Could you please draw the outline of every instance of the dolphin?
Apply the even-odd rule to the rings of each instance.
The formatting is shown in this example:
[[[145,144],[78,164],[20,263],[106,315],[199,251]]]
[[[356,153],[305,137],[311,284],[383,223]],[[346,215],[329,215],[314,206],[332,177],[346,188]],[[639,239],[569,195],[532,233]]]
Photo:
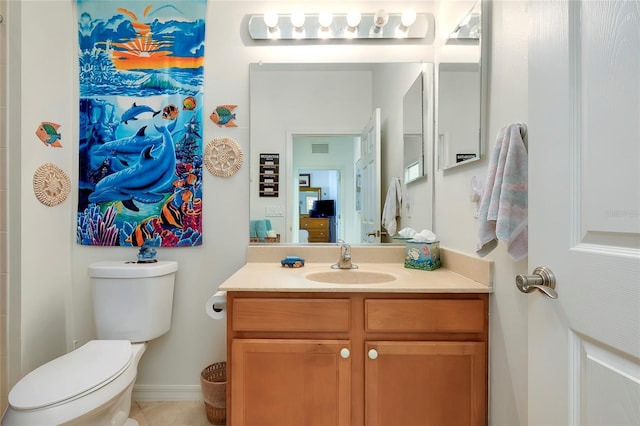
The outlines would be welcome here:
[[[122,115],[121,120],[124,124],[131,120],[137,120],[137,116],[143,113],[148,112],[152,112],[154,117],[161,112],[160,110],[156,111],[150,107],[146,105],[142,105],[138,106],[134,101],[131,108],[127,109]]]
[[[96,184],[94,192],[89,197],[89,201],[95,203],[114,201],[121,201],[126,208],[133,211],[140,211],[133,201],[152,204],[160,202],[164,198],[164,194],[170,191],[175,177],[176,162],[173,138],[166,126],[155,127],[162,135],[162,142],[157,148],[153,145],[146,146],[140,154],[138,162],[131,166],[107,176],[102,179]]]
[[[115,157],[119,160],[122,165],[127,166],[134,160],[138,159],[140,154],[147,146],[152,145],[157,146],[156,150],[161,149],[163,137],[162,135],[150,136],[146,135],[146,130],[147,126],[143,126],[132,136],[127,137],[107,142],[94,148],[92,155],[96,156]],[[176,126],[176,121],[172,121],[168,126],[169,131],[173,131]],[[114,165],[119,164],[116,161]]]

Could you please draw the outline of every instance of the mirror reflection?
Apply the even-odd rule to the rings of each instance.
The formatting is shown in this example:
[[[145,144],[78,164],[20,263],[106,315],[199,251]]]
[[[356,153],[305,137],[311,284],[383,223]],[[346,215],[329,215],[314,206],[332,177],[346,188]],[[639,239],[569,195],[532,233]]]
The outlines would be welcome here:
[[[321,188],[313,187],[302,187],[302,185],[299,189],[299,213],[301,217],[305,215],[308,216],[311,212],[313,215],[314,203],[321,199]]]
[[[465,163],[480,159],[480,109],[481,105],[480,96],[481,85],[480,74],[480,65],[476,63],[439,63],[438,126],[438,159],[439,169],[447,169]]]
[[[423,99],[423,73],[421,72],[403,97],[403,155],[404,177],[405,184],[411,182],[424,176],[424,154],[423,131],[424,102]]]
[[[308,219],[316,219],[300,208],[309,200],[300,185],[320,188],[319,200],[333,200],[335,214],[326,220],[315,220],[310,222],[328,222],[322,226],[328,227],[325,243],[342,239],[350,243],[381,242],[381,194],[387,187],[381,188],[379,145],[387,142],[402,154],[402,99],[421,72],[426,69],[433,73],[433,64],[409,63],[353,63],[349,64],[250,64],[250,107],[251,173],[250,204],[252,220],[269,219],[273,227],[282,237],[281,242],[304,242],[304,233],[298,232],[310,226]],[[277,175],[277,190],[267,194],[260,189],[259,158],[269,153],[279,153],[279,167]],[[386,131],[382,131],[381,123],[388,123]],[[356,167],[357,162],[363,167],[360,171]],[[367,156],[367,161],[358,161]],[[379,119],[371,121],[377,114]]]
[[[452,31],[442,49],[445,53],[457,48],[456,54],[451,56],[455,61],[446,61],[447,55],[443,55],[443,61],[438,64],[438,117],[437,154],[438,170],[445,170],[480,159],[482,134],[481,129],[482,82],[481,63],[481,2],[478,0]]]

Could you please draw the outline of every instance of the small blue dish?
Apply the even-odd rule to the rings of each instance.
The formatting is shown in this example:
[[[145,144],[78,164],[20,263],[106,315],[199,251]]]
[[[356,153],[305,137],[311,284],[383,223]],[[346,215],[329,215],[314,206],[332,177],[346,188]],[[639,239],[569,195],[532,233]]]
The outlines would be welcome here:
[[[299,268],[304,266],[305,260],[302,258],[295,256],[288,256],[281,260],[281,263],[282,267],[289,268]]]

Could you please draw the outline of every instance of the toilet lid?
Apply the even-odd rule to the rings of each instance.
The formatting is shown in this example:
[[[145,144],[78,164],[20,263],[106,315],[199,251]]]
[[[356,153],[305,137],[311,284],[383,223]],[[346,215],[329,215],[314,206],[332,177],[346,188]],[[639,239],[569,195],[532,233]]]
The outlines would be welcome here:
[[[132,356],[131,342],[124,340],[94,340],[71,352],[53,360],[29,373],[16,384],[9,394],[8,399],[11,406],[20,409],[31,409],[40,408],[58,403],[75,397],[85,392],[102,386],[119,376],[130,364]]]

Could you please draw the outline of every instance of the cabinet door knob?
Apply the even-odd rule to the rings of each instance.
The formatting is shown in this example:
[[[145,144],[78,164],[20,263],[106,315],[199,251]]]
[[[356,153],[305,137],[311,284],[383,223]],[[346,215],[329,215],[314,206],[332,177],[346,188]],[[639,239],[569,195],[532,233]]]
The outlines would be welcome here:
[[[350,350],[347,348],[342,348],[340,351],[340,356],[345,359],[349,358],[350,354]]]
[[[370,349],[368,352],[368,357],[372,360],[373,360],[377,359],[378,355],[378,352],[374,349]]]

